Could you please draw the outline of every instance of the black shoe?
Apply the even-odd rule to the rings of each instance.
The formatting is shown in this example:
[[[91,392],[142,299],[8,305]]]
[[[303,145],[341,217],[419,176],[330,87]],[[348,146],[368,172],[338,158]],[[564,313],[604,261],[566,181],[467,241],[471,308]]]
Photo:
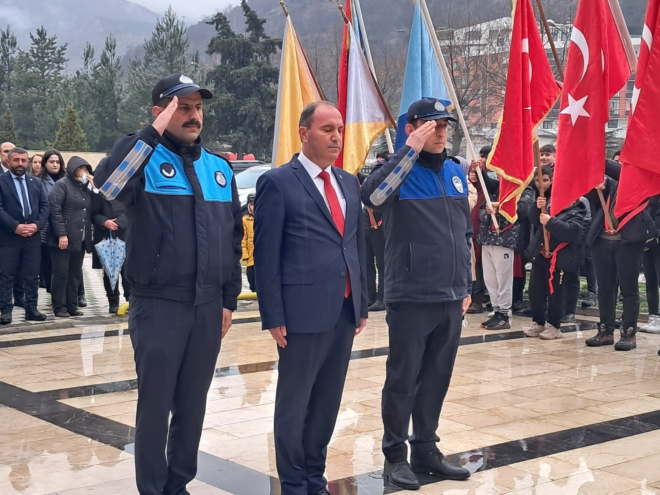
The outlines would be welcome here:
[[[385,460],[383,475],[384,479],[390,484],[395,487],[407,490],[419,490],[420,486],[419,482],[410,465],[407,461],[403,461],[394,463]]]
[[[470,477],[470,473],[467,469],[449,464],[442,453],[438,451],[434,451],[422,457],[411,456],[412,469],[414,473],[421,474],[430,474],[443,479],[450,480],[466,480]]]
[[[109,313],[112,314],[117,314],[117,313],[119,309],[119,299],[117,298],[111,298],[113,299],[109,299]]]
[[[378,312],[383,311],[387,308],[386,307],[383,301],[379,300],[378,299],[375,303],[368,308],[368,311],[373,312]]]
[[[331,495],[327,488],[327,487],[318,491],[316,495]]]
[[[636,329],[631,327],[625,330],[623,328],[621,331],[621,337],[619,341],[615,345],[615,350],[622,351],[628,351],[632,350],[636,348]]]
[[[491,316],[486,320],[481,323],[481,328],[487,328],[493,321],[496,317],[494,313],[493,316]]]
[[[81,311],[77,310],[71,312],[69,312],[69,315],[73,317],[82,316],[85,314]]]
[[[88,304],[85,298],[86,297],[79,297],[78,300],[78,307],[87,307]]]
[[[27,321],[44,321],[47,319],[46,315],[42,313],[35,309],[33,310],[26,310],[25,319]]]
[[[562,322],[560,323],[576,324],[577,322],[577,320],[575,314],[566,314],[560,321]]]
[[[582,307],[593,307],[597,306],[597,297],[595,293],[591,292],[589,292],[587,296],[582,302]]]
[[[484,312],[483,304],[480,302],[473,301],[467,311],[468,314],[480,314]]]
[[[16,307],[25,308],[25,302],[24,298],[20,297],[21,298],[14,298],[14,306]]]
[[[512,312],[520,312],[524,310],[524,304],[522,300],[517,300],[519,301],[514,301],[512,305]]]
[[[0,320],[0,325],[7,325],[12,323],[12,314],[10,313],[5,313],[1,315]]]
[[[496,330],[494,331],[501,330],[510,329],[511,327],[509,322],[509,318],[507,314],[500,312],[496,312],[493,318],[489,324],[485,328],[488,330]]]
[[[605,325],[601,324],[599,327],[597,335],[585,341],[585,345],[592,347],[596,347],[614,344],[613,331],[612,329],[606,329]]]

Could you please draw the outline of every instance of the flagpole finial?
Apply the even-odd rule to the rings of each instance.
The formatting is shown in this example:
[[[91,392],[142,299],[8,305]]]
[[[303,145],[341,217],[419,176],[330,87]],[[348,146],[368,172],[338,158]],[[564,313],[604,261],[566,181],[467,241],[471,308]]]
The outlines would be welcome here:
[[[290,16],[289,15],[289,13],[285,5],[285,4],[284,0],[280,0],[279,3],[286,17]]]
[[[338,8],[340,12],[341,13],[345,23],[348,24],[349,24],[349,20],[343,7],[340,2],[337,2]]]

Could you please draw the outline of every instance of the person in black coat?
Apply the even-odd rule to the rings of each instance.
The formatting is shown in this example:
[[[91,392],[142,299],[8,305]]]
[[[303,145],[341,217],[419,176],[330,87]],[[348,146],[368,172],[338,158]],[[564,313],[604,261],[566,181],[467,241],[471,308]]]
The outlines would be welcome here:
[[[12,322],[12,293],[16,277],[21,276],[25,293],[26,320],[42,321],[47,318],[37,310],[38,296],[38,280],[40,260],[40,231],[47,221],[49,212],[48,203],[43,189],[37,179],[27,174],[28,152],[21,148],[13,148],[8,155],[8,163],[9,171],[0,176],[0,308],[1,312],[0,323],[4,325]]]
[[[92,242],[92,225],[91,220],[93,209],[90,183],[93,178],[91,165],[81,157],[73,156],[67,164],[67,175],[53,186],[49,194],[49,200],[51,208],[51,225],[52,235],[49,239],[49,244],[57,249],[53,249],[53,271],[51,295],[54,314],[58,317],[79,316],[83,314],[78,308],[78,291],[82,278],[82,268],[85,252],[91,252]]]
[[[92,219],[94,227],[93,240],[94,245],[95,245],[112,235],[112,236],[126,242],[126,232],[129,222],[126,212],[126,207],[121,203],[117,201],[108,201],[99,195],[93,195],[92,199],[94,204],[99,203],[100,208],[96,209]],[[109,304],[109,313],[116,314],[119,309],[120,296],[119,283],[113,288],[107,274],[104,269],[103,274],[104,285]],[[124,292],[124,297],[128,301],[130,297],[130,285],[125,276],[124,271],[124,267],[122,265],[121,274],[121,279]],[[95,250],[93,252],[93,268],[98,269],[103,269],[101,262]]]
[[[524,332],[527,337],[539,337],[544,340],[561,339],[561,320],[564,315],[564,297],[567,274],[577,274],[579,269],[580,246],[586,209],[585,204],[579,200],[555,216],[550,218],[550,200],[552,183],[553,171],[549,166],[543,166],[543,184],[537,184],[537,190],[544,189],[545,197],[537,197],[535,206],[529,209],[529,219],[533,229],[533,234],[528,253],[528,257],[532,260],[529,294],[533,321],[532,327]],[[549,235],[549,253],[544,253],[544,225]],[[547,214],[541,213],[543,206],[547,206]]]

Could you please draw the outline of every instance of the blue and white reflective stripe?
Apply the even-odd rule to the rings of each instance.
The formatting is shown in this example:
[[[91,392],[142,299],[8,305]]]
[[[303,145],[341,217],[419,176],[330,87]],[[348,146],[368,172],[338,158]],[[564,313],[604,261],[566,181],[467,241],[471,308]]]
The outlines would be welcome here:
[[[137,171],[152,151],[153,148],[140,139],[117,168],[100,188],[101,194],[109,201],[115,200],[125,186],[128,181]]]
[[[375,206],[381,206],[385,201],[401,184],[412,168],[419,155],[414,149],[411,149],[395,168],[387,177],[383,183],[374,191],[370,197],[370,201]]]

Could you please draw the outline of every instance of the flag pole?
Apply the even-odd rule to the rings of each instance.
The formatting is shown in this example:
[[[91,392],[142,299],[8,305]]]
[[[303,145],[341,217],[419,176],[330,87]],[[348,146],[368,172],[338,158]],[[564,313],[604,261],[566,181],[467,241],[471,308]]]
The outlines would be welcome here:
[[[539,138],[534,141],[533,150],[534,148],[534,158],[536,166],[539,195],[540,197],[545,199],[545,192],[542,188],[543,180],[542,166],[541,162]],[[543,247],[544,251],[543,254],[545,257],[549,257],[553,254],[550,248],[550,238],[549,233],[544,224],[543,229]],[[547,207],[545,205],[541,210],[542,214],[547,214]]]
[[[626,53],[630,67],[632,72],[635,72],[637,68],[638,60],[623,14],[618,0],[608,0],[609,6],[615,20],[616,25]]]
[[[284,0],[280,0],[279,3],[284,13],[285,17],[289,17],[289,13],[285,5],[285,4]]]
[[[451,101],[456,110],[459,121],[466,139],[466,148],[468,156],[468,160],[472,163],[477,161],[476,155],[472,141],[468,131],[467,125],[454,88],[442,52],[425,0],[419,0],[425,24],[430,35],[432,45],[442,73],[449,95]],[[481,167],[476,167],[475,170],[482,188],[487,205],[492,209],[492,203],[482,174]],[[499,235],[499,225],[495,214],[491,214],[493,225]]]
[[[560,80],[563,82],[564,78],[564,72],[560,58],[553,39],[548,21],[545,12],[544,8],[542,4],[542,0],[536,0],[536,2],[542,22],[544,26],[555,62]]]
[[[363,35],[365,51],[365,54],[374,79],[377,84],[377,78],[369,42],[366,29],[364,22],[361,6],[359,0],[352,0],[355,4],[358,16],[360,29]],[[389,153],[394,153],[394,147],[388,128],[385,133],[385,135]]]

